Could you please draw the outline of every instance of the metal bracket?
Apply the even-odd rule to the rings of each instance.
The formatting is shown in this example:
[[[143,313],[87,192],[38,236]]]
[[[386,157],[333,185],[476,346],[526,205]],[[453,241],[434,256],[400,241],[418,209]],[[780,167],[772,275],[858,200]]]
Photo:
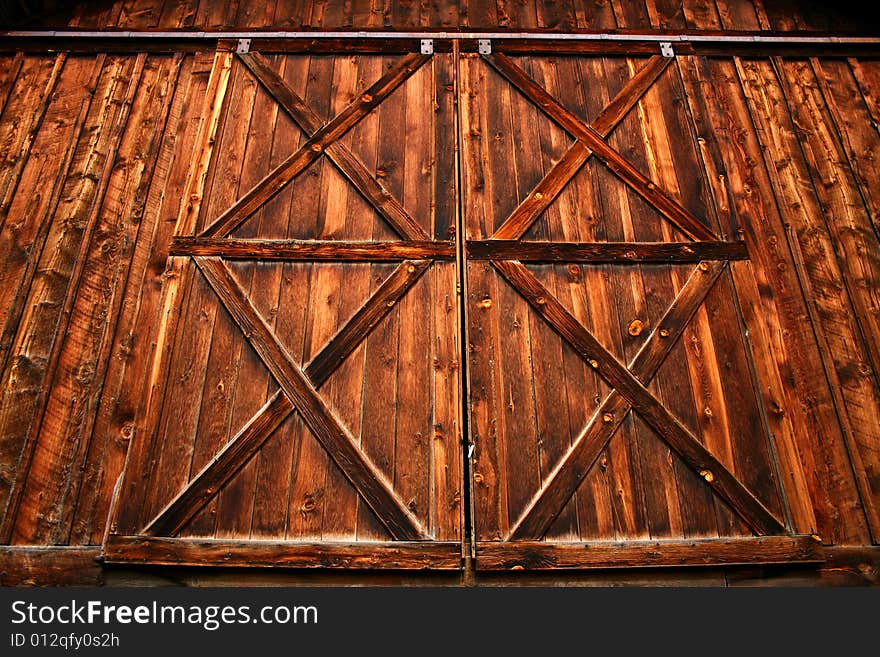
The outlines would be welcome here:
[[[251,39],[247,38],[245,39],[239,39],[237,43],[236,52],[238,54],[244,54],[248,53],[250,49]]]
[[[421,54],[425,55],[429,55],[434,53],[434,45],[432,39],[421,39],[420,44]]]
[[[665,58],[674,58],[675,54],[671,42],[659,42],[661,55]]]
[[[491,41],[488,39],[478,39],[478,50],[479,54],[484,55],[491,54],[492,50]]]

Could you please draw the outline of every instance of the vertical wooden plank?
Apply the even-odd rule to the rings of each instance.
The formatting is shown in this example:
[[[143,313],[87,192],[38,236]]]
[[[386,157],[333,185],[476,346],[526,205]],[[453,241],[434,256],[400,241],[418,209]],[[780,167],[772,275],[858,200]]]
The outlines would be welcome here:
[[[145,525],[205,463],[230,436],[229,428],[231,401],[234,397],[237,363],[235,356],[241,340],[233,323],[200,273],[194,272],[192,276],[186,299],[181,305],[182,312],[174,342],[168,379],[165,385],[165,398],[156,430],[158,439],[150,488],[141,520]],[[199,218],[199,225],[203,225],[225,210],[247,187],[242,181],[246,143],[256,83],[248,78],[241,64],[235,64],[230,76],[229,93],[236,101],[227,104],[216,142],[209,181],[204,188],[204,211]],[[211,533],[208,529],[199,526],[199,531]]]
[[[6,55],[0,58],[0,118],[1,120],[10,97],[15,89],[21,71],[25,62],[25,56],[23,52],[17,51],[13,56]]]
[[[224,443],[241,428],[267,400],[270,377],[259,357],[250,347],[238,328],[232,322],[224,322],[222,329],[231,331],[233,348],[228,352],[218,351],[218,357],[227,357],[232,369],[231,379],[228,383],[232,400],[230,418],[223,437]],[[238,183],[238,198],[268,173],[274,127],[279,111],[277,104],[248,74],[248,84],[236,99],[250,109],[249,115],[242,117],[242,131],[246,138],[241,155],[241,171]],[[251,531],[258,461],[252,458],[212,501],[217,507],[215,538],[247,538]],[[276,303],[270,270],[259,263],[241,263],[237,268],[240,282],[258,312],[271,321],[273,317],[271,310]],[[234,235],[246,238],[265,236],[270,219],[264,211],[258,211],[241,225]],[[247,19],[259,25],[262,20],[258,12]]]
[[[507,479],[500,470],[503,458],[499,424],[498,359],[496,351],[499,347],[492,333],[493,307],[496,303],[493,274],[489,262],[467,261],[466,268],[467,357],[469,430],[473,453],[471,457],[474,525],[477,538],[481,540],[499,540],[506,534]],[[487,68],[475,55],[465,54],[459,61],[459,101],[461,124],[462,205],[467,239],[484,239],[494,232],[492,196],[492,187],[495,181],[488,169],[488,148],[491,137],[488,133],[486,113],[480,110],[490,103],[491,96],[486,84]]]
[[[400,309],[399,351],[397,365],[397,398],[399,414],[394,452],[394,486],[400,496],[424,526],[428,526],[431,518],[431,443],[433,439],[433,392],[431,382],[432,331],[424,328],[433,324],[431,300],[434,295],[430,285],[434,277],[429,274],[416,283],[398,304]],[[403,146],[406,153],[404,172],[402,203],[413,215],[431,221],[434,191],[433,168],[438,165],[433,140],[433,106],[434,86],[433,67],[425,66],[404,85],[406,112]],[[425,231],[432,235],[434,227],[428,224]]]
[[[115,150],[128,112],[134,87],[129,79],[118,78],[132,74],[133,59],[115,58],[103,71],[96,90],[95,112],[90,117],[91,130],[88,141],[80,140],[81,156],[75,166],[82,176],[69,177],[59,205],[52,214],[50,231],[28,294],[28,302],[21,317],[16,338],[12,345],[4,374],[5,402],[17,398],[12,406],[3,405],[1,425],[4,442],[26,436],[19,458],[14,486],[8,499],[6,523],[2,530],[8,541],[12,536],[14,519],[28,471],[37,429],[54,373],[73,298],[78,285],[84,257],[95,225],[96,215],[95,203],[99,204],[106,189]]]
[[[139,530],[138,521],[141,516],[147,491],[141,482],[148,480],[152,467],[149,460],[156,437],[155,433],[161,416],[163,397],[178,320],[184,314],[178,306],[191,281],[192,267],[185,258],[173,258],[166,265],[158,315],[151,343],[151,365],[144,382],[138,415],[140,419],[134,431],[143,434],[129,448],[120,496],[126,500],[126,506],[116,508],[113,531],[130,534]],[[214,58],[202,108],[199,118],[199,131],[194,145],[192,162],[175,228],[174,235],[192,234],[196,227],[200,211],[205,182],[212,155],[232,63],[232,54],[217,52]]]
[[[392,482],[395,476],[395,444],[398,433],[398,422],[400,414],[395,412],[399,402],[397,398],[399,391],[398,370],[401,322],[401,307],[399,303],[366,339],[364,347],[363,388],[361,400],[361,448]],[[399,89],[378,107],[378,142],[376,156],[376,170],[383,183],[398,198],[403,198],[408,152],[399,144],[401,131],[406,129],[408,114],[404,92],[409,83]],[[383,540],[387,538],[387,532],[367,504],[358,498],[357,540]],[[370,294],[374,292],[390,270],[384,265],[370,265]],[[400,21],[399,7],[394,7],[393,21]],[[392,58],[383,58],[382,70],[391,65]]]
[[[193,27],[198,9],[198,0],[174,0],[172,1],[166,1],[163,6],[158,22],[158,28],[186,28]]]
[[[96,544],[102,541],[114,486],[122,470],[129,445],[135,430],[135,418],[142,388],[131,381],[144,381],[150,366],[149,336],[160,298],[168,250],[174,223],[169,217],[176,217],[185,187],[200,117],[201,103],[207,85],[213,54],[184,58],[176,85],[159,155],[151,178],[147,181],[146,198],[122,298],[122,305],[113,340],[110,362],[98,406],[70,540],[72,544]]]
[[[65,339],[61,345],[56,372],[43,417],[28,480],[19,509],[20,519],[29,530],[19,537],[24,542],[38,544],[63,544],[69,542],[72,521],[94,423],[94,412],[109,362],[112,333],[118,320],[130,256],[129,246],[137,237],[145,199],[145,188],[152,173],[181,57],[146,60],[142,76],[136,69],[132,75],[138,91],[132,100],[131,110],[115,158],[88,252],[83,255],[85,261],[76,297],[73,302]],[[35,526],[30,527],[27,518],[39,518]]]

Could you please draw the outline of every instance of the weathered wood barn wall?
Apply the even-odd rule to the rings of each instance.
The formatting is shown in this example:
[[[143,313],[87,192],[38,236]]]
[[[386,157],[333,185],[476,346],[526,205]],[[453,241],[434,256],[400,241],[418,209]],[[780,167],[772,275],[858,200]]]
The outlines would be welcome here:
[[[537,51],[530,41],[481,55],[474,44],[447,39],[433,54],[370,51],[311,54],[293,42],[235,54],[236,43],[119,41],[106,46],[6,36],[0,59],[0,584],[253,583],[878,584],[880,571],[880,51],[815,44],[799,52],[733,43],[702,54],[674,41],[675,58],[662,57],[655,41],[624,52]],[[855,14],[810,3],[753,0],[229,1],[119,0],[32,15],[16,29],[524,31],[879,36]]]

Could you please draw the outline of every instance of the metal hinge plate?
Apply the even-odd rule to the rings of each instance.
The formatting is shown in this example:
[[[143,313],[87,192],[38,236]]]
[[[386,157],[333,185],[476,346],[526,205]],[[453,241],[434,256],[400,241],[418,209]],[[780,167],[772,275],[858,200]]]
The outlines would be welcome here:
[[[478,39],[478,50],[479,54],[486,55],[491,54],[492,51],[491,42],[489,39]]]
[[[421,39],[420,44],[420,48],[421,54],[425,55],[429,55],[434,53],[434,45],[432,39]]]
[[[661,55],[665,58],[674,58],[675,54],[671,42],[660,42],[660,49]]]
[[[251,39],[239,39],[237,43],[236,53],[241,54],[245,54],[249,52],[251,43]]]

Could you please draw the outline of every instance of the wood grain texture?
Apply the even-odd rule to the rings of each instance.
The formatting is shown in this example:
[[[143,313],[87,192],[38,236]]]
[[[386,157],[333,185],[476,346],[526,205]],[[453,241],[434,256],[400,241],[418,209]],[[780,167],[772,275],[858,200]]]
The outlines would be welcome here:
[[[468,241],[467,248],[469,257],[476,260],[515,259],[524,262],[573,262],[618,264],[625,263],[683,263],[716,260],[741,260],[749,258],[743,242],[685,242],[681,243],[661,242],[652,243],[640,242],[594,242],[590,243],[576,242],[531,242],[493,239],[482,241]]]
[[[580,169],[593,152],[580,141],[576,141],[566,152],[564,156],[546,172],[543,178],[523,200],[492,236],[493,239],[520,239],[538,217],[550,206],[558,195]],[[591,126],[601,137],[606,137],[626,115],[662,73],[670,60],[660,57],[653,57],[627,84],[599,115]]]
[[[109,364],[112,331],[118,323],[131,251],[125,246],[135,242],[145,202],[147,184],[153,173],[181,61],[177,58],[146,61],[117,152],[115,165],[107,183],[107,192],[99,207],[91,245],[85,255],[80,285],[73,303],[66,337],[61,348],[54,382],[48,398],[40,430],[42,437],[64,437],[60,442],[38,440],[31,467],[31,476],[24,492],[21,515],[42,518],[33,532],[21,538],[30,544],[62,544],[69,541],[72,521],[82,484],[81,474],[84,470],[95,420],[92,410],[96,406]]]
[[[219,238],[197,238],[175,238],[171,247],[171,255],[221,257],[227,260],[239,259],[246,260],[278,261],[295,260],[341,262],[391,262],[418,259],[454,260],[454,246],[447,242],[422,241],[362,242],[305,240],[274,240]]]
[[[395,537],[415,539],[424,537],[424,531],[417,521],[407,509],[381,471],[363,455],[346,429],[342,426],[326,406],[303,373],[277,341],[272,331],[254,309],[247,296],[219,261],[198,257],[196,263],[239,326],[315,435]]]
[[[608,168],[685,233],[694,239],[703,240],[715,240],[713,233],[698,219],[665,193],[606,142],[594,128],[585,125],[531,79],[505,55],[497,54],[483,56],[493,67],[527,97],[570,133],[584,143]]]
[[[549,293],[523,266],[516,263],[493,261],[493,264],[539,313],[586,359],[597,363],[594,368],[633,405],[643,419],[651,425],[669,446],[677,452],[694,471],[700,474],[718,495],[730,504],[758,534],[776,534],[784,532],[784,527],[704,446],[659,402],[587,331]]]
[[[401,204],[370,171],[363,162],[344,145],[338,142],[326,146],[325,153],[364,197],[395,230],[400,236],[413,240],[423,239],[428,236]],[[271,67],[263,56],[254,52],[240,56],[250,70],[301,128],[311,137],[321,129],[322,121],[296,93]]]
[[[300,149],[277,167],[204,230],[202,237],[223,237],[227,235],[317,159],[329,145],[345,134],[426,62],[431,56],[410,54],[403,57],[400,62],[329,122],[316,131]]]
[[[102,199],[106,191],[118,145],[137,85],[125,77],[134,73],[133,62],[118,59],[103,66],[98,83],[98,98],[87,124],[94,136],[78,144],[80,159],[75,165],[82,176],[77,180],[68,177],[68,185],[55,212],[47,239],[48,248],[40,254],[40,264],[29,291],[31,302],[22,314],[16,340],[12,346],[5,376],[13,385],[5,389],[17,398],[12,408],[4,404],[3,413],[4,438],[25,437],[18,457],[18,469],[7,500],[7,515],[2,529],[6,540],[27,535],[28,529],[16,523],[14,518],[28,476],[48,391],[43,382],[52,380],[58,364],[62,342],[59,338],[65,334]],[[27,376],[27,383],[21,388],[17,387],[21,378],[18,371]],[[141,57],[134,81],[139,77],[144,62]],[[15,415],[12,426],[8,424],[10,411]],[[25,521],[26,525],[39,520],[32,516]],[[27,391],[20,397],[16,388]]]
[[[605,397],[588,424],[580,432],[565,455],[556,463],[539,490],[515,524],[510,535],[511,540],[538,540],[542,538],[558,513],[575,492],[627,415],[631,407],[621,395],[615,392]],[[706,276],[697,269],[656,327],[649,335],[628,368],[638,380],[647,385],[656,373],[723,270],[716,263]]]
[[[824,559],[820,542],[812,536],[786,536],[700,540],[633,541],[613,543],[563,543],[525,542],[509,544],[487,542],[478,544],[477,568],[483,570],[521,570],[662,567],[685,566],[701,566],[774,563],[821,563]]]
[[[137,531],[140,516],[147,493],[141,482],[149,476],[150,465],[145,455],[150,453],[161,413],[164,390],[162,383],[166,378],[180,311],[177,307],[189,284],[193,272],[184,259],[176,258],[164,264],[163,282],[160,300],[157,305],[158,316],[151,342],[150,368],[145,377],[144,392],[138,406],[138,422],[141,438],[133,442],[126,455],[126,461],[135,465],[126,470],[120,495],[127,500],[126,505],[115,507],[114,525],[123,531]],[[183,196],[174,230],[174,235],[192,235],[197,224],[213,149],[216,138],[231,70],[232,58],[231,53],[217,53],[212,60],[201,111],[198,117],[198,132],[193,143],[193,166],[187,169]],[[145,468],[137,473],[133,468]]]
[[[362,543],[245,541],[149,538],[138,536],[112,536],[104,547],[104,558],[109,563],[147,563],[155,565],[180,565],[201,566],[209,563],[222,566],[251,567],[377,569],[459,569],[461,562],[459,542],[409,542],[403,541]]]

